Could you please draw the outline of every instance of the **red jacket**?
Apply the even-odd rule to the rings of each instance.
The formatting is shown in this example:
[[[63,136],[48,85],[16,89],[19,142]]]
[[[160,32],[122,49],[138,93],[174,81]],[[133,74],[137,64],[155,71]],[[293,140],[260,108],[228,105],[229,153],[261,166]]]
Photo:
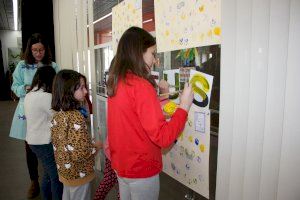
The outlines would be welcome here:
[[[168,123],[165,119],[160,106],[155,89],[148,81],[129,72],[126,77],[126,84],[122,79],[117,86],[116,95],[108,98],[108,128],[110,152],[111,154],[112,168],[115,169],[120,177],[133,178],[146,178],[158,174],[162,169],[162,161],[161,148],[170,146],[182,131],[184,127],[187,117],[187,112],[179,107]]]

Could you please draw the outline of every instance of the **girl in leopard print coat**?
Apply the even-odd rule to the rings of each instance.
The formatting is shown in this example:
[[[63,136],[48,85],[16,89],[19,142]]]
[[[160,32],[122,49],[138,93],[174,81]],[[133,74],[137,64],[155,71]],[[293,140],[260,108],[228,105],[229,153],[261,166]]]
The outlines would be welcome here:
[[[87,130],[87,126],[83,115],[77,110],[85,99],[87,92],[83,76],[78,72],[71,70],[61,70],[54,79],[53,88],[52,109],[57,111],[54,115],[52,120],[51,135],[56,163],[60,181],[64,184],[63,197],[64,200],[90,200],[91,196],[91,189],[90,182],[95,178],[94,168],[95,160],[94,160],[96,153],[103,145],[99,142],[93,143],[90,135]]]

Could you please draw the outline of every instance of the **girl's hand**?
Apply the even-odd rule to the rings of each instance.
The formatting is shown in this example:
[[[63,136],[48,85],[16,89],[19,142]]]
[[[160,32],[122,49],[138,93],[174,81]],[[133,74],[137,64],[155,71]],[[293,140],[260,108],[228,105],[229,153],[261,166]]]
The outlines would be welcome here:
[[[180,99],[180,103],[179,107],[187,111],[188,112],[190,108],[193,101],[194,95],[192,88],[192,87],[189,83],[185,83],[183,92],[181,94]]]
[[[95,141],[95,143],[93,144],[97,151],[103,148],[103,144],[102,141],[98,140],[100,141]]]

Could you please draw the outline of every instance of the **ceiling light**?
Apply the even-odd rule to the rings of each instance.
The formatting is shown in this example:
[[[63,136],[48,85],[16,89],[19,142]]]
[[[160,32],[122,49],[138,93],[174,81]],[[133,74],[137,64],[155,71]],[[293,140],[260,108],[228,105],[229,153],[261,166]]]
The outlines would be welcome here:
[[[143,21],[143,23],[147,23],[153,21],[152,17],[151,19],[150,19]]]
[[[93,24],[97,23],[97,22],[101,21],[106,18],[112,15],[112,12],[110,12],[110,13],[104,16],[93,22]],[[89,25],[87,25],[87,28],[89,28]]]
[[[18,30],[18,0],[13,0],[13,7],[14,21],[14,30]]]
[[[106,18],[112,15],[112,12],[110,12],[110,13],[104,16],[93,22],[93,24],[97,23],[97,22],[101,21]]]

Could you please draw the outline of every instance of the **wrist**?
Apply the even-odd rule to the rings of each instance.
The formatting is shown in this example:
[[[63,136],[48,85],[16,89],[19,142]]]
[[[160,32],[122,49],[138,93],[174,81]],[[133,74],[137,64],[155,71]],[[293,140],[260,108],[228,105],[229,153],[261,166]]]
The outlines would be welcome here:
[[[179,106],[179,108],[183,109],[184,110],[188,113],[190,108],[191,107],[185,104],[181,103]]]

